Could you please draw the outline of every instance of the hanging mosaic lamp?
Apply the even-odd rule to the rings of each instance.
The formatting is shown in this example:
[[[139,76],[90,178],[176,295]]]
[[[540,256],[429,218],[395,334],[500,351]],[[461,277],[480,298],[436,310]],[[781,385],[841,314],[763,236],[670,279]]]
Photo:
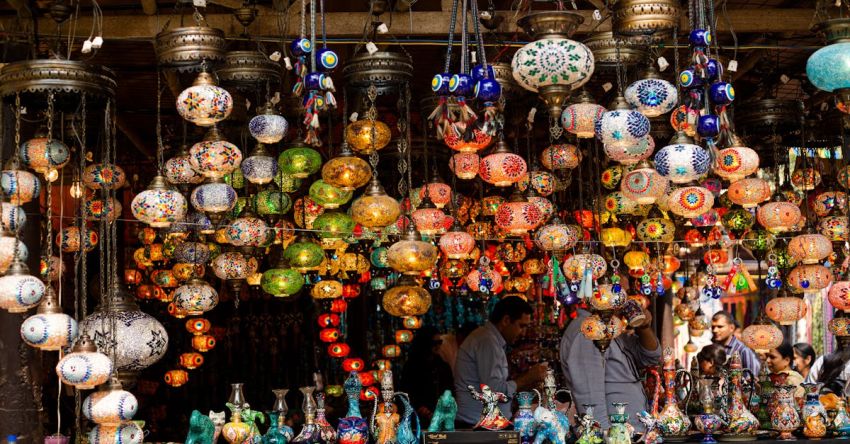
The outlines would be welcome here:
[[[343,143],[341,151],[338,156],[332,158],[322,166],[321,175],[325,183],[339,188],[345,191],[352,191],[365,185],[369,182],[372,172],[371,168],[366,161],[354,155],[350,149],[347,143]]]
[[[643,75],[643,79],[637,81],[628,86],[625,91],[625,98],[630,105],[649,118],[657,117],[671,111],[676,107],[678,100],[678,94],[675,86],[671,83],[661,78],[654,65],[650,65],[649,70]]]
[[[140,426],[132,421],[126,421],[117,426],[96,425],[88,432],[87,437],[89,443],[94,444],[112,444],[116,443],[125,444],[142,444],[145,435]]]
[[[288,148],[279,155],[278,160],[278,166],[281,173],[297,178],[302,179],[307,177],[319,171],[322,166],[322,161],[321,154],[300,139],[290,144]]]
[[[518,182],[526,175],[527,167],[525,160],[520,156],[512,152],[508,144],[504,140],[500,140],[492,153],[481,159],[480,167],[478,173],[482,180],[497,187],[508,187]]]
[[[166,161],[163,170],[163,172],[168,182],[174,185],[198,184],[204,181],[204,176],[193,169],[189,157],[187,146],[182,146],[177,154]]]
[[[324,279],[314,284],[310,291],[310,294],[313,299],[320,300],[338,299],[342,297],[344,287],[342,283],[336,280]]]
[[[809,191],[813,190],[821,184],[822,178],[821,173],[812,168],[796,168],[791,176],[791,183],[796,189],[804,191]]]
[[[254,205],[257,212],[260,216],[277,216],[285,214],[291,210],[293,205],[292,201],[289,195],[283,192],[276,190],[263,190],[256,194],[254,198]]]
[[[105,163],[97,163],[87,166],[84,170],[82,176],[82,181],[86,188],[94,190],[114,190],[123,187],[126,183],[126,174],[121,167],[113,164]]]
[[[411,217],[417,230],[423,235],[430,236],[444,232],[446,228],[446,214],[432,203],[430,197],[426,195],[421,204],[412,212]]]
[[[605,145],[606,151],[611,150],[627,149],[639,145],[644,137],[648,135],[650,130],[650,123],[647,117],[637,111],[631,109],[624,97],[618,96],[613,103],[612,110],[605,112],[597,122],[595,129],[596,137]],[[618,160],[612,156],[613,160],[626,164],[633,164],[641,159],[634,159]]]
[[[269,237],[270,231],[266,222],[250,213],[246,209],[246,213],[241,217],[235,219],[225,228],[225,238],[228,244],[238,247],[246,246],[251,247],[257,247],[262,246]]]
[[[768,318],[777,323],[783,326],[793,325],[807,314],[807,305],[805,300],[799,297],[795,297],[787,294],[785,289],[781,289],[779,294],[768,302],[765,307],[765,312]]]
[[[389,314],[396,317],[417,316],[423,315],[427,312],[431,305],[431,295],[423,288],[418,283],[412,275],[403,275],[395,285],[384,293],[382,300],[382,304],[385,311]]]
[[[258,143],[252,154],[243,160],[240,167],[243,175],[250,183],[261,185],[272,182],[278,172],[278,167],[276,159],[267,153],[264,144]]]
[[[701,215],[711,209],[714,204],[714,195],[707,189],[703,187],[695,185],[689,185],[675,189],[668,197],[667,202],[670,211],[679,216],[687,218],[693,218]]]
[[[184,220],[187,212],[187,204],[184,196],[178,191],[171,189],[163,175],[156,175],[147,189],[136,195],[131,202],[131,212],[136,219],[154,228],[163,228]]]
[[[298,238],[283,251],[283,258],[295,269],[302,272],[305,272],[320,266],[325,257],[324,251],[320,245],[311,239],[303,235]]]
[[[741,239],[741,245],[750,250],[754,255],[759,256],[765,254],[774,247],[777,238],[771,233],[766,230],[756,229],[752,229],[745,232]]]
[[[211,266],[214,273],[219,279],[227,281],[237,281],[244,280],[258,269],[256,258],[248,257],[239,252],[232,251],[230,252],[225,252],[215,257],[212,261]]]
[[[789,241],[788,248],[788,252],[792,258],[805,264],[816,264],[829,257],[833,252],[832,242],[825,236],[821,234],[809,233],[796,236]]]
[[[542,214],[539,208],[516,190],[515,190],[509,200],[499,205],[495,215],[495,221],[497,226],[509,233],[515,235],[521,235],[536,228],[542,219]]]
[[[81,390],[91,389],[108,381],[113,372],[112,360],[104,354],[99,352],[95,344],[87,334],[83,333],[76,341],[70,352],[61,359],[56,366],[56,372],[63,383]]]
[[[425,195],[427,194],[431,202],[438,208],[442,209],[452,200],[452,190],[450,186],[442,181],[436,171],[432,171],[431,180],[419,190],[419,197],[424,199]]]
[[[192,86],[182,91],[177,98],[176,109],[182,118],[199,126],[211,126],[226,119],[231,113],[233,106],[232,96],[224,89],[217,86],[212,75],[204,71],[199,74]]]
[[[759,166],[759,157],[755,150],[745,146],[743,142],[737,135],[733,135],[729,147],[719,151],[714,171],[717,175],[731,182],[740,180],[756,172]]]
[[[582,159],[581,151],[573,144],[553,144],[544,149],[539,157],[541,162],[544,167],[552,171],[572,170],[578,167]]]
[[[355,222],[369,229],[383,228],[395,222],[401,214],[401,208],[398,202],[387,194],[377,178],[373,176],[369,185],[362,196],[354,201],[351,206],[351,215]]]
[[[782,233],[790,231],[800,222],[802,215],[799,206],[785,200],[784,196],[780,193],[776,193],[772,201],[759,206],[757,213],[757,220],[764,228],[773,233]]]
[[[640,205],[648,205],[653,204],[662,196],[666,193],[669,185],[668,179],[662,175],[646,161],[642,161],[632,170],[625,174],[620,183],[620,190],[625,197]]]
[[[82,404],[82,412],[85,417],[100,426],[117,426],[121,424],[125,421],[130,421],[135,415],[138,409],[138,402],[135,396],[131,393],[124,390],[121,384],[116,378],[113,378],[106,386],[86,397]]]
[[[389,144],[392,134],[388,125],[380,121],[366,118],[350,123],[346,128],[344,134],[345,142],[356,152],[360,154],[367,155],[385,148]]]
[[[846,313],[850,313],[850,281],[844,281],[834,282],[829,291],[827,298],[829,302],[835,309]]]
[[[585,269],[591,270],[593,279],[598,279],[605,275],[607,268],[607,264],[604,258],[600,255],[587,253],[581,253],[575,254],[564,260],[562,267],[565,276],[571,280],[581,280],[584,276]]]
[[[27,344],[40,350],[51,351],[59,350],[70,345],[77,337],[77,323],[75,319],[61,311],[55,291],[48,285],[44,298],[37,308],[37,313],[27,318],[21,325],[21,337]]]
[[[280,297],[289,297],[299,292],[304,284],[304,276],[296,270],[291,268],[285,259],[281,259],[275,267],[265,271],[262,276],[260,285],[263,291],[273,296]]]
[[[57,170],[63,168],[68,162],[70,158],[70,151],[66,144],[60,140],[54,139],[49,139],[44,135],[37,135],[36,137],[25,142],[20,146],[19,153],[21,159],[26,166],[41,174],[47,173],[52,170]]]
[[[656,242],[669,243],[674,240],[676,228],[674,223],[670,219],[666,218],[655,207],[650,212],[647,218],[643,219],[636,227],[636,231],[638,239],[644,242]]]
[[[707,173],[711,164],[711,159],[707,151],[698,145],[693,144],[692,140],[682,132],[678,132],[671,144],[664,147],[655,154],[655,166],[659,173],[668,178],[672,183],[683,184],[696,180]]]
[[[409,225],[406,231],[399,241],[390,246],[387,252],[388,263],[391,268],[400,273],[413,275],[417,275],[432,268],[435,264],[438,258],[438,250],[433,244],[421,240],[421,235],[414,229],[412,225]]]
[[[213,309],[217,305],[219,300],[218,293],[209,283],[197,278],[192,278],[186,283],[175,290],[173,300],[178,309],[185,311],[188,316],[195,316],[200,315]]]
[[[241,166],[243,158],[241,151],[237,146],[225,140],[223,136],[216,126],[212,126],[208,131],[203,140],[193,145],[189,151],[189,160],[193,169],[208,178],[220,178],[226,176]]]
[[[819,264],[801,264],[792,269],[787,278],[788,283],[792,290],[796,293],[816,294],[830,285],[833,281],[833,276],[829,269]]]
[[[329,184],[320,178],[312,184],[309,189],[309,195],[312,200],[326,209],[334,209],[349,202],[353,196],[353,190],[345,190]]]
[[[814,86],[823,91],[835,93],[839,105],[839,109],[843,108],[843,112],[847,113],[850,87],[850,33],[848,24],[849,20],[845,18],[837,19],[827,20],[816,25],[816,30],[820,32],[825,36],[827,45],[819,49],[808,58],[806,66],[807,77]]]
[[[320,238],[324,241],[334,241],[346,238],[352,235],[356,225],[353,219],[348,214],[337,211],[323,213],[316,218],[313,223],[313,229],[316,230]]]
[[[458,152],[471,154],[482,150],[489,146],[492,141],[492,137],[476,127],[469,133],[463,134],[459,134],[454,131],[445,131],[443,138],[444,143],[451,149]]]
[[[439,247],[448,259],[468,259],[475,246],[475,239],[460,226],[457,220],[455,220],[450,230],[439,238]]]
[[[450,170],[460,179],[467,180],[475,178],[478,175],[480,167],[480,156],[475,153],[455,153],[449,162]]]
[[[762,319],[744,329],[742,335],[742,341],[749,348],[757,353],[768,353],[769,351],[778,347],[783,343],[784,336],[781,330],[775,325],[769,321]]]
[[[285,136],[288,130],[288,123],[286,119],[275,112],[275,108],[272,103],[268,103],[258,111],[259,113],[250,120],[248,124],[248,128],[251,135],[255,139],[261,144],[274,144],[280,142]]]
[[[17,205],[21,205],[38,198],[40,190],[40,182],[36,176],[29,172],[21,169],[20,164],[17,158],[13,158],[6,164],[6,168],[0,174],[0,188],[2,188],[3,194],[8,197],[10,203]]]
[[[533,237],[536,245],[541,249],[548,252],[559,252],[568,250],[575,246],[581,235],[581,230],[578,226],[565,224],[557,215],[550,222],[536,231]]]
[[[771,194],[769,183],[763,179],[755,178],[746,178],[732,183],[729,187],[726,194],[730,201],[745,208],[753,208],[770,198]]]
[[[600,105],[594,103],[593,97],[586,90],[582,90],[578,97],[578,102],[570,105],[566,107],[561,115],[561,123],[565,130],[575,135],[579,138],[590,138],[594,137],[596,124],[601,118],[606,109]]]
[[[0,229],[7,231],[13,232],[13,233],[21,231],[26,223],[26,212],[19,206],[6,202],[0,202]]]
[[[220,179],[211,179],[211,180],[193,189],[190,198],[193,208],[200,212],[206,213],[210,215],[215,215],[227,212],[231,210],[236,206],[237,198],[237,194],[234,188]]]
[[[30,275],[27,266],[20,260],[18,259],[13,261],[6,273],[0,279],[0,308],[4,309],[11,313],[23,313],[41,302],[46,290],[46,286],[41,280],[34,276]]]

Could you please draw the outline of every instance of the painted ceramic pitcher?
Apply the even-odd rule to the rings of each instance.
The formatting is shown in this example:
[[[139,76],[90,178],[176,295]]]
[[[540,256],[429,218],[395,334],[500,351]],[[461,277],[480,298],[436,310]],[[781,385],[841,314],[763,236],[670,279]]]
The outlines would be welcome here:
[[[625,409],[628,403],[618,403],[616,402],[612,404],[615,413],[609,415],[610,422],[611,424],[607,434],[607,444],[631,444],[631,433],[628,426],[627,427],[629,416],[625,413]]]
[[[785,385],[783,384],[774,386],[774,407],[771,412],[771,424],[773,429],[780,432],[779,440],[794,440],[793,432],[800,427],[800,418],[797,411],[794,395],[797,386],[793,385]]]
[[[352,371],[344,384],[344,390],[346,394],[348,405],[347,416],[340,418],[337,429],[338,441],[341,444],[365,444],[368,440],[369,432],[368,423],[362,416],[360,409],[359,400],[362,384],[357,372]]]
[[[694,422],[697,429],[704,434],[702,444],[717,444],[714,434],[721,430],[725,425],[720,416],[715,413],[715,398],[716,400],[715,390],[717,387],[717,378],[707,377],[701,380],[699,384],[700,390],[698,398],[700,401],[702,412],[694,417]]]
[[[516,396],[518,404],[518,409],[513,418],[514,428],[520,435],[520,442],[523,444],[529,444],[534,441],[535,431],[534,416],[532,406],[535,395],[533,392],[519,392]]]
[[[732,357],[729,364],[729,369],[727,381],[728,393],[728,419],[727,432],[731,435],[739,437],[746,436],[754,436],[759,427],[759,421],[747,408],[749,395],[746,399],[743,393],[743,381],[744,375],[748,374],[752,377],[751,373],[748,369],[744,369],[741,361],[740,354],[736,352]]]
[[[801,385],[805,388],[806,395],[804,404],[802,408],[803,433],[805,437],[816,439],[824,437],[827,432],[827,420],[828,416],[824,407],[820,402],[819,393],[822,384],[818,383],[804,383]]]
[[[659,425],[662,435],[665,441],[681,441],[685,439],[691,424],[689,418],[679,407],[676,397],[676,383],[678,374],[687,375],[682,378],[687,381],[687,385],[690,386],[690,374],[684,370],[676,370],[672,348],[667,347],[664,351],[664,359],[663,372],[665,395],[665,402],[664,406],[658,415]]]

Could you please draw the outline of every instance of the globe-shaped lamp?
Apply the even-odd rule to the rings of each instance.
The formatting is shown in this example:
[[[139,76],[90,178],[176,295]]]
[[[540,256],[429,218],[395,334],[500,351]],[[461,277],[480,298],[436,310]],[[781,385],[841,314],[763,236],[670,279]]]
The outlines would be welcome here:
[[[382,299],[384,310],[391,315],[396,317],[415,316],[425,315],[430,307],[431,303],[431,296],[425,289],[420,286],[412,276],[408,275],[404,275],[394,286],[385,292]]]
[[[788,251],[792,258],[805,264],[814,264],[818,263],[832,254],[833,250],[831,241],[825,235],[812,233],[799,235],[792,238],[788,245]]]
[[[593,102],[593,98],[587,91],[583,91],[579,96],[579,102],[572,104],[565,108],[561,115],[561,123],[564,129],[580,138],[590,138],[594,137],[596,124],[601,118],[606,109],[600,105]]]
[[[645,74],[644,78],[633,83],[626,88],[625,93],[625,97],[629,104],[647,117],[651,118],[665,114],[671,111],[676,107],[678,100],[678,96],[676,88],[674,85],[660,77],[655,69],[651,67],[649,71]]]
[[[724,149],[718,153],[716,165],[714,171],[717,175],[731,182],[742,179],[756,172],[759,166],[759,155],[752,149],[743,145],[743,143],[736,135],[732,140],[732,146]]]
[[[349,202],[353,196],[353,190],[345,190],[336,186],[329,184],[322,179],[319,179],[310,186],[309,195],[312,200],[326,209],[334,209]]]
[[[77,337],[77,321],[70,316],[62,312],[56,295],[52,288],[48,287],[44,298],[38,307],[36,314],[27,318],[21,325],[21,337],[27,344],[41,350],[52,351],[59,350],[70,345]]]
[[[108,381],[113,372],[112,360],[104,354],[99,352],[95,344],[87,334],[83,333],[76,341],[70,352],[61,359],[56,366],[56,372],[62,382],[81,390],[91,389]]]
[[[495,215],[495,221],[497,226],[511,234],[520,235],[536,228],[542,219],[542,215],[540,209],[533,203],[515,191],[509,200],[499,205]]]
[[[670,211],[677,215],[687,218],[693,218],[701,215],[711,209],[714,204],[714,196],[712,192],[703,187],[690,185],[678,188],[669,195],[667,201]]]
[[[379,228],[383,228],[391,224],[397,220],[401,213],[401,208],[398,202],[394,199],[387,195],[377,178],[373,177],[363,196],[355,200],[351,206],[351,215],[355,222],[371,229]]]
[[[320,153],[307,145],[302,139],[294,142],[284,151],[278,156],[278,167],[283,174],[302,179],[307,177],[319,171],[322,165],[322,159]]]
[[[742,206],[745,208],[752,208],[769,199],[771,195],[769,183],[763,179],[755,178],[747,178],[735,182],[730,185],[727,191],[728,198],[734,203]]]
[[[259,142],[252,154],[243,160],[240,167],[243,175],[250,183],[261,185],[272,182],[278,172],[278,167],[276,159],[268,153],[263,144]]]
[[[288,130],[288,123],[286,119],[276,113],[273,104],[269,103],[259,111],[261,112],[251,119],[248,124],[248,128],[251,135],[261,144],[272,144],[280,142],[285,136]]]
[[[156,175],[146,190],[136,195],[131,203],[131,210],[135,218],[155,228],[163,228],[184,220],[187,212],[187,204],[183,195],[178,191],[171,189],[163,176]]]
[[[185,311],[190,316],[197,316],[213,309],[218,303],[219,298],[217,292],[209,283],[197,278],[192,278],[185,284],[177,288],[174,292],[174,302],[178,309]]]
[[[46,291],[46,286],[41,280],[34,276],[30,275],[27,267],[21,260],[15,260],[4,275],[0,279],[0,308],[4,309],[11,313],[23,313],[39,304],[42,300]]]
[[[490,154],[484,157],[481,161],[478,173],[482,180],[495,186],[502,187],[510,186],[518,182],[526,175],[527,169],[525,160],[520,156],[511,152],[510,148],[504,140],[500,140],[497,145],[496,149]]]
[[[45,137],[36,137],[23,143],[20,147],[19,155],[21,159],[27,167],[31,168],[37,172],[43,174],[47,173],[52,170],[57,170],[63,168],[68,162],[70,158],[70,150],[62,141]]]
[[[606,147],[615,148],[625,148],[639,143],[641,139],[649,134],[650,128],[650,123],[647,117],[637,111],[631,109],[625,99],[621,95],[615,99],[613,109],[604,113],[600,119],[596,122],[595,132],[596,136]]]
[[[742,340],[747,347],[758,353],[766,353],[780,346],[784,338],[782,331],[775,325],[767,321],[757,321],[757,322],[745,328],[742,334]]]
[[[192,86],[181,92],[177,98],[176,107],[178,112],[182,118],[199,126],[211,126],[226,119],[232,111],[233,103],[231,95],[224,89],[216,86],[213,76],[206,72],[201,72],[195,80]]]
[[[647,205],[655,203],[658,198],[665,194],[669,185],[668,179],[644,161],[638,165],[635,169],[626,173],[620,183],[620,190],[625,197],[640,205]]]
[[[357,153],[367,155],[380,150],[387,146],[391,139],[391,131],[388,125],[378,120],[364,119],[360,119],[348,125],[345,130],[344,137],[347,144]]]
[[[675,140],[673,144],[664,147],[655,154],[655,165],[658,172],[669,179],[672,183],[681,184],[690,182],[707,173],[712,161],[707,151],[701,147],[691,143],[687,143],[688,137],[680,132],[678,138],[683,140]]]
[[[581,163],[582,157],[581,151],[574,145],[570,144],[552,144],[543,150],[540,156],[540,160],[544,167],[552,171],[569,170],[575,169]]]
[[[389,247],[387,254],[388,261],[391,268],[400,273],[413,275],[417,275],[432,268],[438,259],[438,250],[433,244],[421,240],[420,234],[410,225],[407,230],[400,240]]]

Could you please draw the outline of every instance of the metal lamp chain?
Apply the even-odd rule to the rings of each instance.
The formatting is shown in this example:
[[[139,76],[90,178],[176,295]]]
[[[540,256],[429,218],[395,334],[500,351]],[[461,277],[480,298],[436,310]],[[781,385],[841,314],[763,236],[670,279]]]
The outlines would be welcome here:
[[[157,114],[156,119],[157,155],[157,161],[158,175],[162,175],[164,163],[163,154],[164,146],[162,138],[161,109],[161,99],[162,95],[161,78],[161,73],[157,72]]]
[[[399,153],[398,171],[400,175],[400,179],[397,188],[401,197],[405,196],[408,189],[412,189],[411,177],[410,179],[408,164],[409,159],[407,158],[408,150],[408,142],[406,137],[407,125],[407,116],[403,113],[399,118],[397,126],[400,136],[397,143],[397,149]],[[407,101],[406,95],[407,89],[403,84],[400,88],[399,98],[397,104],[397,108],[402,111]]]
[[[379,159],[375,146],[377,134],[376,135],[377,130],[375,124],[377,116],[377,110],[375,106],[375,101],[377,97],[377,87],[371,83],[367,89],[367,98],[369,102],[369,107],[366,114],[366,118],[369,119],[371,125],[370,146],[369,162],[372,167],[374,176],[377,177],[378,172],[377,167]]]

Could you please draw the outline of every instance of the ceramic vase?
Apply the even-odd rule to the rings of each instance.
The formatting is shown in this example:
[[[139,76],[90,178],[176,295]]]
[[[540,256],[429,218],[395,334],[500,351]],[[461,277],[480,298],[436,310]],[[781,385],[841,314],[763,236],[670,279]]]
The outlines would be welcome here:
[[[276,398],[272,411],[268,412],[270,420],[270,425],[268,431],[263,437],[263,444],[285,444],[292,440],[294,436],[292,428],[286,425],[286,416],[288,412],[288,407],[286,403],[285,397],[289,389],[274,389],[273,392]]]
[[[743,437],[754,436],[759,426],[759,420],[751,413],[747,407],[748,402],[744,398],[742,387],[743,375],[750,370],[743,369],[739,356],[735,354],[730,365],[729,376],[727,382],[729,388],[728,411],[728,423],[727,430],[728,434],[737,437]]]
[[[346,394],[348,405],[347,415],[339,420],[337,431],[338,441],[341,444],[366,444],[369,434],[368,423],[362,416],[360,411],[359,400],[362,384],[356,371],[352,371],[344,384],[344,389]]]
[[[676,397],[676,386],[677,372],[691,375],[683,370],[678,371],[665,364],[665,368],[663,372],[665,391],[665,404],[658,416],[659,424],[659,428],[665,441],[683,441],[686,437],[691,424],[688,417],[679,407]]]
[[[794,392],[797,386],[791,385],[777,385],[774,392],[775,406],[771,412],[771,424],[773,429],[780,432],[779,440],[791,440],[795,439],[792,433],[800,426],[800,420],[794,399]]]
[[[844,399],[839,399],[837,405],[837,409],[835,417],[832,422],[834,429],[836,438],[841,439],[846,439],[850,438],[850,417],[846,410]]]
[[[615,413],[609,415],[611,425],[608,431],[607,438],[607,444],[631,444],[631,433],[627,425],[628,421],[628,416],[625,412],[626,403],[616,403],[612,403]]]
[[[821,403],[819,397],[819,391],[822,384],[814,383],[804,383],[801,385],[805,388],[806,395],[804,404],[802,408],[803,433],[807,438],[816,439],[824,437],[827,431],[827,415],[824,407]]]
[[[535,433],[534,417],[533,413],[532,404],[535,396],[533,392],[521,392],[517,394],[518,409],[513,418],[514,429],[519,432],[521,444],[529,444],[534,441]]]

